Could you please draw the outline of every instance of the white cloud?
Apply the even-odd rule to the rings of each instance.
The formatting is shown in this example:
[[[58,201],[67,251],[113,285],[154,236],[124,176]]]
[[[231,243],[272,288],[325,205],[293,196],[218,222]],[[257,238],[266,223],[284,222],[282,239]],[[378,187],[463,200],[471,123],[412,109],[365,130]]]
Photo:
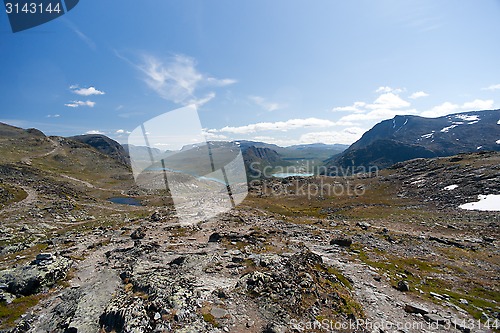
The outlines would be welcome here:
[[[88,101],[89,100],[85,101],[73,101],[69,103],[65,104],[64,105],[68,107],[76,108],[82,106],[94,107],[96,103],[92,101]]]
[[[426,97],[430,95],[428,94],[423,91],[418,91],[413,93],[408,97],[411,99],[415,99],[423,97]]]
[[[404,89],[398,88],[396,88],[394,89],[388,86],[381,86],[374,92],[379,93],[387,93],[392,92],[396,94],[400,93],[404,91]]]
[[[208,77],[206,80],[207,83],[214,86],[225,86],[237,83],[237,80],[231,79],[219,79],[211,77]]]
[[[452,102],[445,102],[441,104],[436,106],[435,106],[429,110],[420,113],[420,116],[433,118],[434,117],[438,117],[453,113],[458,111],[460,107],[459,105],[451,103]]]
[[[408,107],[410,106],[410,103],[404,100],[396,94],[389,92],[390,93],[385,93],[381,95],[375,100],[373,104],[370,104],[366,105],[367,108],[372,109],[394,109]]]
[[[483,90],[500,90],[500,84],[494,84],[487,87],[481,89]]]
[[[87,88],[79,88],[79,86],[77,85],[72,85],[71,87],[70,85],[70,90],[74,93],[83,96],[99,95],[103,95],[106,93],[104,92],[99,90],[92,86],[91,86]]]
[[[397,115],[415,114],[418,112],[414,109],[408,109],[411,105],[411,103],[405,100],[398,95],[398,92],[404,91],[401,89],[394,89],[390,87],[383,86],[375,90],[381,94],[370,104],[360,101],[355,102],[352,106],[336,107],[331,110],[335,112],[340,111],[349,112],[351,113],[340,118],[340,122],[348,122],[348,123],[369,121],[371,123],[393,117]]]
[[[350,125],[352,123],[344,122],[335,122],[328,120],[324,119],[312,118],[308,118],[304,119],[291,119],[286,121],[272,122],[264,122],[252,124],[236,127],[227,126],[221,129],[217,130],[209,130],[209,132],[222,132],[240,134],[245,134],[258,132],[263,131],[286,131],[294,129],[305,128],[311,127],[322,128],[346,125]]]
[[[269,143],[273,140],[276,139],[270,136],[255,136],[251,139],[254,141],[260,141],[264,142]]]
[[[90,130],[84,133],[87,134],[95,134],[104,135],[105,133],[101,131],[97,130]]]
[[[493,107],[494,101],[490,99],[491,100],[487,100],[475,99],[474,101],[468,102],[463,104],[462,108],[467,110],[470,111],[485,110],[492,109]]]
[[[300,143],[305,144],[317,143],[334,144],[350,144],[354,142],[360,138],[367,130],[362,128],[356,127],[350,127],[338,131],[334,131],[314,132],[304,134],[299,138]]]
[[[419,115],[425,117],[431,117],[431,118],[443,116],[454,113],[483,110],[492,109],[494,104],[494,100],[486,100],[476,99],[470,102],[466,102],[462,105],[454,104],[450,102],[445,102],[426,111],[420,113]]]
[[[193,99],[189,100],[187,104],[193,104],[199,107],[207,103],[214,98],[215,98],[216,94],[213,92],[209,92],[205,97],[198,99]]]
[[[130,134],[132,132],[123,129],[119,129],[114,132],[114,134],[115,134],[117,138],[121,138],[125,136],[126,135]]]
[[[208,141],[209,140],[227,140],[228,138],[227,136],[220,134],[212,133],[214,132],[203,131],[202,133]]]
[[[335,107],[331,110],[334,112],[345,112],[362,113],[366,111],[362,109],[362,108],[366,106],[366,104],[365,102],[357,101],[358,102],[354,102],[352,106]]]
[[[417,114],[417,110],[415,109],[393,110],[395,109],[385,109],[376,109],[366,113],[349,114],[339,119],[341,122],[345,122],[368,121],[378,121],[392,118],[397,115],[406,115]]]
[[[263,98],[264,97],[256,96],[249,96],[249,99],[256,104],[264,109],[268,111],[274,111],[286,107],[286,105],[275,102],[270,102]]]
[[[61,116],[58,114],[54,114],[52,115],[50,114],[45,117],[50,118],[57,118]]]
[[[170,59],[165,63],[155,57],[147,55],[143,57],[143,62],[135,66],[145,74],[144,80],[148,86],[164,99],[177,103],[188,104],[192,102],[200,101],[194,94],[197,89],[201,87],[219,87],[234,84],[237,80],[229,79],[218,79],[204,75],[196,70],[196,63],[193,58],[182,55],[176,55]],[[207,100],[204,97],[201,101]]]

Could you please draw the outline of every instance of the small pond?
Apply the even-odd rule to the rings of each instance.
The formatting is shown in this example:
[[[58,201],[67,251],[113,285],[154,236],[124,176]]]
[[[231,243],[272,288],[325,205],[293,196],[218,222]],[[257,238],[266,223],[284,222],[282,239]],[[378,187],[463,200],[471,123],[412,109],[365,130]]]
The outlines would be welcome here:
[[[107,200],[116,204],[130,205],[133,206],[142,206],[141,202],[138,199],[130,197],[112,197]]]
[[[310,177],[314,175],[313,173],[276,173],[274,174],[271,175],[278,178],[297,177]]]

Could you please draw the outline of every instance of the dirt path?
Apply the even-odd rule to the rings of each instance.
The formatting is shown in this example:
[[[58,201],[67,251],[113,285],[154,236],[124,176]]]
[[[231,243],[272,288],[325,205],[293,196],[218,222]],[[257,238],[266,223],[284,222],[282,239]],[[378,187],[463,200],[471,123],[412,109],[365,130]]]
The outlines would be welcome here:
[[[86,181],[75,178],[64,174],[61,174],[59,175],[65,178],[70,180],[75,181],[84,185],[89,188],[95,189],[96,187],[92,184]]]
[[[21,187],[27,194],[26,198],[7,206],[0,210],[1,214],[5,213],[9,213],[18,211],[20,209],[25,208],[34,203],[38,200],[38,196],[36,191],[32,188],[27,186],[18,186]]]

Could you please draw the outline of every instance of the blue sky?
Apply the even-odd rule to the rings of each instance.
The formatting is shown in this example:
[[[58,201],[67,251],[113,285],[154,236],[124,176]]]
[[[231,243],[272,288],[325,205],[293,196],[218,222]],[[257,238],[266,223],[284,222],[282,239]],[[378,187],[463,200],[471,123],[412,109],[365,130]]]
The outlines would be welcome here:
[[[36,127],[51,135],[73,135],[85,133],[103,133],[121,142],[126,142],[128,133],[145,121],[169,111],[195,103],[207,137],[215,139],[248,139],[286,145],[317,142],[350,144],[378,122],[398,114],[411,114],[433,117],[463,111],[500,108],[500,1],[491,0],[473,1],[319,1],[214,0],[186,1],[113,1],[83,0],[71,11],[58,19],[26,31],[11,33],[6,13],[0,13],[0,121],[23,127]]]

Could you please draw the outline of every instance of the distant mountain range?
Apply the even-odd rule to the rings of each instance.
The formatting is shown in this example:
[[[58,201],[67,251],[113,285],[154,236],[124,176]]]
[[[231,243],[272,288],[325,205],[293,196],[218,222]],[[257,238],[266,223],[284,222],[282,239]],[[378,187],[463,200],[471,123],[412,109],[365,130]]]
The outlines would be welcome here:
[[[446,156],[483,150],[500,151],[500,110],[490,110],[488,111],[475,111],[453,114],[437,118],[425,118],[417,116],[399,116],[380,122],[367,132],[357,141],[350,146],[336,144],[330,145],[320,143],[283,147],[268,143],[243,140],[232,142],[240,147],[248,174],[251,178],[264,168],[313,172],[331,175],[339,174],[340,169],[342,174],[353,172],[366,170],[371,167],[386,168],[396,163],[416,158],[424,158]],[[163,151],[159,149],[129,145],[123,145],[103,135],[77,135],[67,138],[90,146],[99,152],[110,157],[124,165],[130,165],[130,155],[146,163],[153,157],[157,161],[159,156],[167,158],[181,171],[186,164],[194,165],[196,160],[189,151],[193,146],[187,146],[181,152]],[[45,139],[44,134],[36,129],[25,130],[0,123],[0,136],[14,138],[30,138],[35,146]],[[212,142],[212,150],[222,152],[223,143]],[[197,167],[187,167],[196,171]]]
[[[326,160],[327,174],[338,174],[340,170],[345,170],[354,168],[360,171],[372,167],[385,168],[399,162],[417,158],[424,158],[454,155],[460,153],[474,152],[479,150],[500,151],[500,110],[489,110],[487,111],[475,111],[453,114],[437,118],[425,118],[417,116],[397,116],[392,119],[382,121],[373,127],[341,154]]]

